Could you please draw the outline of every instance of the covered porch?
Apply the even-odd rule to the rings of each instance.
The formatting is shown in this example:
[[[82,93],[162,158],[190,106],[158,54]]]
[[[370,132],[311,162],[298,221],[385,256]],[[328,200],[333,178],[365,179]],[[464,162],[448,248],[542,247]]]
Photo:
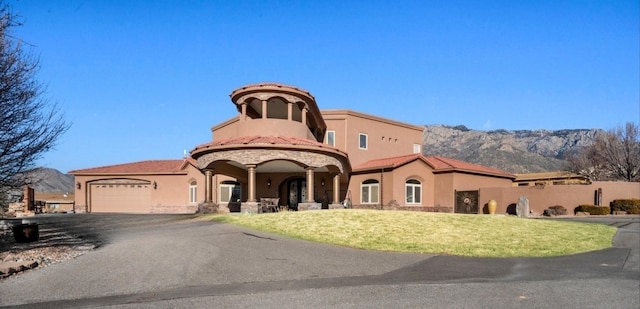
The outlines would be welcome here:
[[[304,210],[328,208],[341,208],[345,196],[350,168],[346,155],[333,147],[309,140],[300,141],[290,138],[270,138],[274,143],[264,144],[260,141],[265,138],[252,138],[238,150],[236,145],[210,145],[197,148],[192,153],[192,157],[197,160],[198,166],[205,174],[205,203],[217,203],[221,212],[227,208],[231,211],[254,212],[270,211],[283,209],[294,210]],[[226,181],[220,181],[222,174]],[[231,190],[225,189],[231,185]],[[239,210],[236,206],[240,203]]]

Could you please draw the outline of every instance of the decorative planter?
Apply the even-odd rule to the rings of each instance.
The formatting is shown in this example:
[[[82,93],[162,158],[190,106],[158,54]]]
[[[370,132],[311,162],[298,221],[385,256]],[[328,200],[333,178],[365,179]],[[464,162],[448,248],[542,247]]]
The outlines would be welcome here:
[[[19,243],[33,242],[39,240],[39,227],[37,223],[32,223],[28,224],[22,223],[24,224],[19,224],[12,226],[12,231],[14,235],[15,241]]]
[[[489,214],[494,215],[496,211],[497,205],[497,201],[493,200],[490,200],[488,203],[487,207],[489,212]]]

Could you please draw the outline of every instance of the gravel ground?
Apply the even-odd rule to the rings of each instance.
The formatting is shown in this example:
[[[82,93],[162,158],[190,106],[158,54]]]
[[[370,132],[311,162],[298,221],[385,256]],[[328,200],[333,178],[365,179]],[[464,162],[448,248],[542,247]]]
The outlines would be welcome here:
[[[96,245],[88,241],[80,239],[64,233],[55,233],[55,239],[49,238],[48,241],[27,243],[16,243],[12,233],[0,231],[0,279],[2,279],[20,272],[35,268],[40,268],[74,258],[94,249]]]

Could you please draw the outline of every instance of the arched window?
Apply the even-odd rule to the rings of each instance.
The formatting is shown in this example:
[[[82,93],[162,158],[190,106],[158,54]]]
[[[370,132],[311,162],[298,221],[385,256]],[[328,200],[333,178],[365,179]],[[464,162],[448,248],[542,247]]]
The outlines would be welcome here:
[[[369,179],[362,182],[361,187],[361,204],[375,204],[379,203],[379,181],[374,179]]]
[[[189,186],[189,202],[192,203],[197,203],[197,183],[196,181],[192,181]]]
[[[421,186],[421,182],[415,179],[410,179],[405,182],[406,193],[406,203],[409,204],[420,204],[421,202],[421,192],[422,194]]]

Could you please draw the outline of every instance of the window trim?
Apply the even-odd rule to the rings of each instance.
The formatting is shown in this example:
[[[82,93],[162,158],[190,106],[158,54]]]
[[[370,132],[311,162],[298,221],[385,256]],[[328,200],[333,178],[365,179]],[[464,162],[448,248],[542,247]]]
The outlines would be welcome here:
[[[414,143],[413,146],[413,152],[414,154],[418,154],[422,152],[422,145],[420,144]]]
[[[197,182],[195,181],[193,181],[189,183],[189,202],[190,204],[194,204],[197,203]]]
[[[358,141],[358,145],[359,149],[367,150],[368,148],[368,134],[364,133],[359,133]],[[364,147],[362,147],[362,142],[361,144],[362,138],[363,136],[364,138]]]
[[[422,192],[423,194],[422,186],[422,182],[417,179],[413,178],[412,178],[405,180],[405,202],[406,204],[415,205],[421,205],[422,203]],[[412,196],[412,201],[409,201],[409,196],[407,192],[410,187],[411,189]],[[416,188],[419,188],[419,195],[416,195],[416,191],[415,193]],[[416,196],[418,197],[418,201],[416,201]]]
[[[335,130],[327,130],[325,134],[325,144],[330,145],[330,146],[335,147]],[[329,136],[331,132],[332,138],[332,142],[334,143],[329,143]]]
[[[380,184],[378,180],[374,179],[367,179],[360,184],[360,200],[361,204],[372,205],[379,204],[380,198]],[[364,187],[368,188],[368,194],[367,198],[368,200],[366,203],[364,200]],[[372,201],[372,188],[374,188],[375,186],[377,194],[375,197],[376,201]]]

